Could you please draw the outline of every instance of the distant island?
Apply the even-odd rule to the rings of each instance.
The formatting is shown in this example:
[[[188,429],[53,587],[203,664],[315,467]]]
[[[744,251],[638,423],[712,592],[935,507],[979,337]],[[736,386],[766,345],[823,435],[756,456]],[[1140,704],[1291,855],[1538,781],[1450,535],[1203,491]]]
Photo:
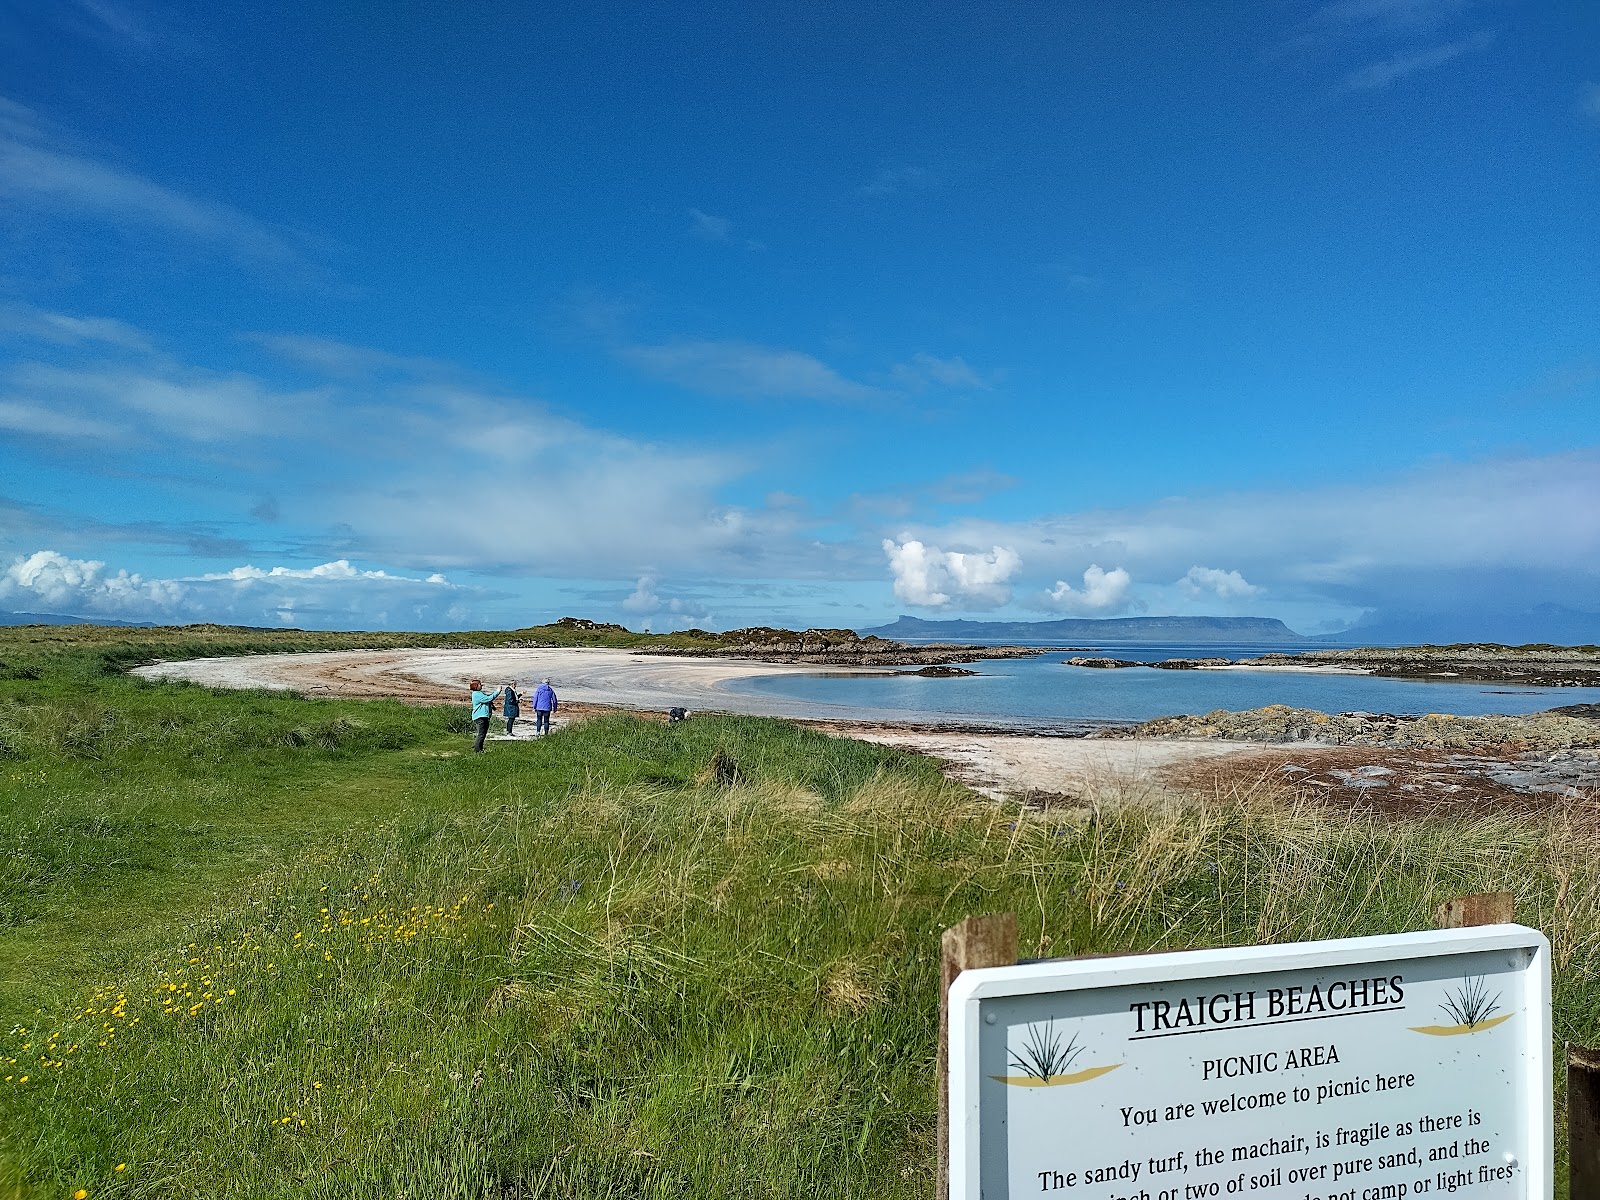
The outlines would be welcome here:
[[[1280,619],[1259,617],[1173,616],[1060,620],[1029,622],[1004,622],[961,620],[928,620],[902,615],[895,622],[881,627],[860,630],[861,634],[903,641],[1082,641],[1088,643],[1249,643],[1306,642],[1306,638],[1287,627]]]

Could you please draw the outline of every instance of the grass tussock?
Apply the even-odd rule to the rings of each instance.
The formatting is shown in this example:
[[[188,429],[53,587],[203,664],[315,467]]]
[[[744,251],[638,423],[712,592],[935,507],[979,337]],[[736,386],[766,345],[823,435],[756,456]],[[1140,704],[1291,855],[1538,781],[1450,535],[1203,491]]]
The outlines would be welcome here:
[[[1505,887],[1518,894],[1518,917],[1553,940],[1557,1041],[1600,1038],[1600,833],[1579,806],[1544,819],[1402,820],[1328,811],[1263,778],[1181,800],[1130,802],[1127,781],[1109,781],[1084,807],[1035,809],[991,803],[945,781],[927,761],[762,720],[701,718],[675,726],[617,716],[475,758],[442,710],[155,688],[110,678],[83,700],[86,728],[104,728],[94,753],[69,753],[49,720],[19,719],[0,817],[0,988],[0,1175],[24,1195],[160,1196],[928,1196],[932,1190],[938,933],[970,912],[1017,911],[1028,957],[1372,934],[1428,926],[1440,900]],[[50,675],[0,684],[1,712],[62,703]],[[213,755],[189,744],[196,728],[216,729],[231,748]],[[1033,1069],[1050,1071],[1072,1048],[1041,1042]],[[284,730],[340,729],[337,739],[291,741]]]

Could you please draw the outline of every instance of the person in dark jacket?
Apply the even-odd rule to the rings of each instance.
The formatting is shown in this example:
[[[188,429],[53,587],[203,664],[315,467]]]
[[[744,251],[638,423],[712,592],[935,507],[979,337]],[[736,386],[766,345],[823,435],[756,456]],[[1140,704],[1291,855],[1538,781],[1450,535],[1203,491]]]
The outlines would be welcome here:
[[[549,680],[545,678],[533,695],[536,725],[535,730],[536,734],[549,734],[551,718],[559,706],[559,702]]]
[[[482,753],[492,714],[494,701],[501,695],[501,690],[497,689],[492,693],[485,692],[483,683],[478,679],[472,679],[469,684],[471,695],[472,719],[477,731],[473,753]]]
[[[520,699],[515,687],[517,680],[512,680],[504,686],[502,693],[502,712],[505,719],[505,731],[508,736],[513,736],[513,727],[520,713],[519,703]]]

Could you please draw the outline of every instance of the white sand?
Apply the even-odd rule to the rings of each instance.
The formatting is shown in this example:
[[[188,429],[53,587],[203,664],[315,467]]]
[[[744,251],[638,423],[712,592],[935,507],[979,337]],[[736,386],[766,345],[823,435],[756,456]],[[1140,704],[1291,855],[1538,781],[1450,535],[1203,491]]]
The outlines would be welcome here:
[[[1025,796],[1030,793],[1051,793],[1075,798],[1091,792],[1100,802],[1147,800],[1163,791],[1162,778],[1165,769],[1202,759],[1284,749],[1259,743],[1220,740],[1192,741],[1169,739],[1101,739],[893,729],[876,730],[851,726],[851,737],[933,755],[949,763],[948,774],[973,789],[996,798]]]
[[[134,671],[145,678],[174,678],[217,687],[293,689],[310,694],[361,697],[388,696],[421,701],[464,701],[468,679],[480,676],[491,688],[514,677],[527,692],[548,676],[563,702],[665,712],[670,706],[826,721],[831,706],[763,695],[742,695],[721,689],[726,681],[765,675],[816,673],[818,668],[729,659],[648,656],[620,650],[559,648],[555,649],[418,649],[224,657],[155,664]],[[1159,791],[1162,769],[1203,758],[1273,749],[1258,743],[1140,739],[1085,739],[929,728],[920,730],[861,723],[858,710],[839,709],[838,733],[933,755],[949,762],[951,775],[991,796],[1047,792],[1075,796],[1091,785],[1099,794],[1137,798]],[[531,709],[526,714],[513,741],[531,740]],[[824,668],[830,673],[871,668]]]
[[[794,717],[826,717],[828,706],[777,697],[740,695],[720,688],[724,682],[753,676],[816,673],[818,668],[729,659],[640,655],[624,650],[578,648],[502,649],[418,649],[241,656],[169,662],[136,669],[134,673],[149,678],[175,678],[218,687],[292,689],[314,694],[350,696],[392,696],[405,699],[446,701],[465,698],[468,681],[477,676],[491,688],[513,678],[528,692],[548,677],[562,702],[662,711],[672,707]],[[883,673],[876,669],[828,667],[827,672]]]

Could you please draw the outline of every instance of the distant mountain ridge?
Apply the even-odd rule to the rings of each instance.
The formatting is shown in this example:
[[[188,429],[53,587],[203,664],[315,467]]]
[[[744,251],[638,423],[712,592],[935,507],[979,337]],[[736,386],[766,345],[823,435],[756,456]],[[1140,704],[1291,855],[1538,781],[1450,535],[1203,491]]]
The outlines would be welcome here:
[[[1091,619],[1066,619],[1031,622],[1014,621],[930,620],[901,615],[894,623],[858,632],[895,640],[933,640],[959,642],[997,640],[1114,642],[1249,643],[1298,642],[1308,640],[1273,617],[1165,616]]]
[[[94,625],[139,628],[154,627],[154,622],[120,620],[104,617],[82,617],[58,614],[44,614],[25,612],[0,612],[0,626],[47,625]]]

